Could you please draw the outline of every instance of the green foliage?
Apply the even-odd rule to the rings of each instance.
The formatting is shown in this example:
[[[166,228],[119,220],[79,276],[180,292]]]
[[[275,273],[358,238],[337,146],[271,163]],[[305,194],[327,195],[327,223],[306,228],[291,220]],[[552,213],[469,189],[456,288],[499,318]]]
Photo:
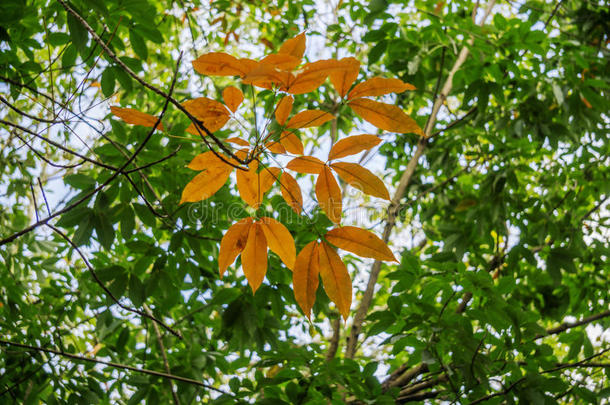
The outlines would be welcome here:
[[[176,108],[168,108],[163,120],[167,132],[153,134],[127,170],[96,192],[114,173],[104,165],[120,168],[149,135],[149,128],[130,126],[109,117],[108,106],[120,104],[159,115],[165,100],[132,78],[59,1],[0,1],[0,275],[0,402],[37,403],[169,403],[178,399],[180,403],[391,403],[413,401],[560,403],[599,403],[608,398],[610,329],[608,197],[610,190],[608,122],[608,6],[581,1],[504,3],[495,6],[483,27],[472,22],[473,10],[479,22],[486,4],[475,2],[342,1],[334,14],[325,1],[252,1],[74,0],[65,4],[80,14],[119,60],[146,82],[168,92],[180,50],[184,53],[173,95],[180,101],[197,96],[217,97],[229,82],[191,74],[190,61],[203,52],[223,51],[236,56],[258,58],[305,29],[316,42],[308,44],[311,60],[355,54],[363,63],[363,76],[396,77],[418,88],[390,99],[424,127],[433,103],[467,41],[473,37],[470,53],[453,77],[453,85],[427,142],[412,134],[385,135],[376,169],[395,190],[419,144],[424,148],[404,196],[398,196],[396,227],[390,243],[401,263],[381,265],[370,309],[366,311],[355,356],[344,353],[354,317],[343,325],[323,291],[319,289],[310,324],[297,309],[289,275],[277,256],[270,256],[267,280],[253,297],[242,273],[233,271],[219,279],[217,257],[223,230],[250,213],[227,184],[205,203],[179,205],[181,191],[193,176],[185,164],[208,147],[183,135],[189,121]],[[299,219],[277,195],[259,211],[278,214],[294,236],[298,251],[316,237],[313,228],[328,229],[331,223],[317,211],[308,223]],[[371,262],[346,256],[354,282],[354,316],[371,272]],[[383,229],[387,209],[359,196],[346,211],[360,205],[360,222]],[[345,107],[336,123],[338,132],[371,131]],[[295,110],[337,105],[329,85],[311,106],[295,100]],[[327,157],[328,147],[313,131],[304,141],[306,149]],[[260,109],[273,107],[273,92],[260,92],[256,101]],[[47,221],[47,205],[52,215],[91,194],[83,203]],[[41,220],[45,221],[27,232],[19,233]],[[219,131],[220,140],[235,134]],[[74,356],[114,363],[94,363]],[[180,377],[171,381],[158,372]]]

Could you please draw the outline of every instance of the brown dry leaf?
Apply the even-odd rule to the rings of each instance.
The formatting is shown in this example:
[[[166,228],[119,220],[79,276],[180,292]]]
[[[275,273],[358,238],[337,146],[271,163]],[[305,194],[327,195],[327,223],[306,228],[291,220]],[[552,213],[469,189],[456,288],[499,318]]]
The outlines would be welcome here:
[[[397,261],[390,249],[381,239],[371,232],[364,229],[351,226],[345,226],[333,229],[325,235],[325,239],[336,246],[362,257],[366,257],[384,261]]]
[[[272,218],[268,217],[262,217],[259,222],[264,232],[269,249],[278,255],[284,264],[291,270],[294,268],[296,257],[296,250],[293,237],[288,230],[283,224]]]
[[[267,242],[261,226],[259,223],[253,223],[250,227],[245,247],[241,255],[242,267],[249,284],[252,289],[254,294],[261,284],[264,279],[267,269]]]
[[[244,98],[243,92],[239,89],[233,86],[229,86],[224,89],[222,94],[224,102],[231,111],[235,112],[241,103],[243,102]]]
[[[342,209],[342,197],[340,188],[330,169],[326,166],[324,166],[316,181],[315,192],[320,207],[326,214],[329,219],[338,225],[341,221]]]
[[[303,248],[296,259],[293,274],[293,291],[298,305],[309,319],[311,311],[315,302],[316,293],[319,283],[319,251],[318,242],[312,241]]]
[[[253,220],[253,219],[249,217],[241,220],[232,225],[227,231],[221,240],[218,258],[220,277],[222,278],[227,268],[234,262],[237,257],[244,249],[247,239],[249,230]]]
[[[331,160],[357,154],[365,150],[371,149],[380,143],[381,139],[375,135],[364,134],[362,135],[357,135],[348,137],[338,141],[331,149],[329,153],[328,159]]]
[[[393,105],[382,103],[369,99],[359,98],[349,102],[349,106],[361,117],[368,122],[380,129],[400,133],[415,133],[424,137],[423,131],[416,122],[398,107]]]
[[[358,60],[352,57],[342,59],[338,61],[344,65],[344,70],[334,71],[330,73],[330,78],[331,82],[341,97],[344,97],[356,79],[359,73],[360,63]]]
[[[349,315],[352,298],[352,288],[351,279],[345,265],[335,250],[325,242],[321,242],[318,248],[319,254],[319,270],[325,291],[328,297],[336,304],[345,321]]]
[[[144,113],[134,109],[111,106],[110,109],[112,114],[118,117],[128,124],[143,126],[152,128],[155,124],[157,122],[158,118],[152,115]],[[157,124],[157,129],[163,130],[164,128],[162,123]]]
[[[275,113],[275,117],[279,125],[282,126],[284,125],[287,119],[290,114],[294,102],[294,98],[289,95],[285,96],[278,102]]]
[[[282,133],[279,141],[285,148],[289,152],[293,154],[304,154],[304,147],[299,137],[293,132],[286,131]]]
[[[301,156],[293,159],[286,165],[286,168],[295,171],[299,173],[310,174],[319,174],[323,170],[324,166],[324,162],[323,162],[317,158],[310,156]]]
[[[306,110],[298,113],[290,119],[286,125],[289,128],[297,129],[302,128],[316,127],[321,125],[335,118],[334,116],[326,112],[319,110]]]
[[[279,175],[279,168],[267,168],[257,173],[257,166],[251,162],[249,171],[237,170],[236,180],[239,193],[241,198],[249,205],[255,209],[258,209],[266,193],[271,187]]]
[[[331,164],[331,167],[345,182],[369,195],[381,198],[386,200],[390,200],[390,195],[384,183],[370,171],[358,164],[352,163],[339,162]]]
[[[229,112],[223,104],[215,100],[204,97],[200,97],[183,103],[184,108],[197,119],[203,122],[203,124],[210,132],[214,132],[222,128],[230,118]],[[192,122],[186,131],[195,135],[199,134],[195,126]],[[205,134],[204,130],[200,131]]]
[[[225,76],[239,76],[243,77],[247,72],[247,64],[244,64],[241,59],[238,59],[225,53],[219,52],[212,52],[200,56],[192,62],[193,67],[198,73],[206,75]]]
[[[304,33],[301,33],[296,36],[287,40],[282,44],[278,53],[281,54],[287,54],[295,57],[300,60],[303,56],[306,48],[306,37]]]
[[[217,192],[226,182],[229,177],[233,167],[226,164],[223,166],[209,168],[195,176],[185,187],[182,193],[180,204],[187,202],[197,202],[208,198]]]
[[[412,85],[395,78],[385,78],[375,77],[358,84],[349,93],[348,100],[364,97],[379,96],[391,93],[400,93],[409,90],[416,90],[415,86]]]
[[[281,193],[286,203],[298,214],[302,211],[303,203],[302,193],[297,181],[288,173],[284,171],[281,175],[279,182],[280,182]]]

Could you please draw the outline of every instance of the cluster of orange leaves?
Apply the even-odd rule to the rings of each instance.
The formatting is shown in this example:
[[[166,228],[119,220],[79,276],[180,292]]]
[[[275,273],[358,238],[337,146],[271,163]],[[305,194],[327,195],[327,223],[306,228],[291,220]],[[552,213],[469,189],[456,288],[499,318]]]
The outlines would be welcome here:
[[[290,117],[294,100],[293,96],[311,92],[319,88],[328,78],[342,100],[359,116],[380,129],[400,133],[424,134],[418,124],[398,107],[368,98],[415,89],[411,85],[396,79],[378,77],[353,85],[359,73],[360,64],[355,58],[331,59],[307,63],[299,67],[305,51],[306,39],[302,33],[284,42],[277,53],[268,55],[261,60],[239,59],[222,52],[207,53],[193,61],[193,67],[200,74],[214,76],[238,76],[246,84],[285,93],[275,107],[274,116],[280,130],[263,135],[254,140],[231,137],[224,141],[236,145],[233,156],[250,164],[236,171],[236,184],[240,196],[251,208],[258,209],[266,194],[277,181],[285,201],[297,214],[301,214],[303,203],[302,192],[295,178],[285,169],[261,165],[261,160],[267,153],[304,155],[303,145],[296,131],[301,129],[320,126],[336,117],[322,110],[304,110]],[[328,295],[345,319],[349,315],[352,297],[351,277],[335,248],[342,249],[363,257],[386,261],[396,260],[388,246],[372,232],[352,226],[339,226],[304,247],[297,255],[293,237],[283,224],[270,217],[249,217],[232,224],[221,240],[218,261],[221,278],[240,254],[245,275],[254,293],[261,286],[267,270],[267,249],[272,250],[293,273],[293,287],[297,303],[308,317],[313,306],[320,277]],[[286,165],[286,169],[299,173],[317,175],[315,193],[320,207],[331,221],[340,225],[342,210],[342,193],[332,171],[348,184],[371,196],[389,200],[389,194],[383,182],[370,171],[358,164],[335,161],[373,148],[380,143],[379,137],[366,134],[346,137],[333,144],[326,163],[313,156],[296,156]],[[234,158],[210,151],[197,155],[187,167],[200,172],[184,188],[180,203],[200,201],[210,197],[223,186],[239,163]],[[203,96],[181,104],[196,119],[186,131],[197,136],[206,132],[203,127],[212,133],[222,128],[238,110],[245,97],[240,89],[229,85],[222,93],[224,103]],[[128,123],[153,127],[158,118],[129,108],[111,107],[112,113]]]

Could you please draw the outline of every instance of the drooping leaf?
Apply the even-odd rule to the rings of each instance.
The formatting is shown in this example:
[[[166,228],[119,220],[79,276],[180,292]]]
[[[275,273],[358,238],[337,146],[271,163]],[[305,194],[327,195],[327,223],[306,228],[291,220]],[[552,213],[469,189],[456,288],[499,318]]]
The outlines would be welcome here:
[[[310,156],[301,156],[293,159],[286,165],[286,168],[295,171],[299,173],[310,174],[319,174],[322,170],[324,166],[324,162],[323,162],[317,158]]]
[[[303,199],[301,189],[297,181],[288,173],[284,171],[281,175],[280,179],[280,183],[281,193],[283,197],[286,202],[297,214],[301,213],[303,205]]]
[[[374,135],[365,134],[359,135],[352,136],[339,140],[330,150],[328,159],[331,160],[353,155],[372,148],[380,143],[381,139]]]
[[[324,166],[316,181],[315,192],[320,207],[326,214],[330,220],[338,224],[340,223],[342,212],[342,197],[340,188],[330,169],[326,166]]]
[[[269,249],[278,255],[287,267],[292,270],[294,267],[296,256],[296,250],[293,237],[286,227],[281,223],[274,219],[269,217],[262,217],[259,222],[264,232]]]
[[[356,79],[359,73],[360,63],[358,60],[352,57],[347,57],[349,58],[344,58],[338,61],[346,67],[342,70],[334,71],[330,73],[330,80],[334,87],[341,97],[344,97]]]
[[[348,105],[362,118],[378,128],[388,131],[400,133],[415,133],[422,136],[425,134],[416,122],[398,107],[393,105],[382,103],[368,99],[361,98],[350,101]]]
[[[309,320],[311,311],[315,302],[316,293],[319,283],[319,247],[317,241],[312,241],[303,248],[296,259],[293,274],[293,288],[296,301]]]
[[[349,92],[348,99],[351,100],[356,98],[378,96],[384,95],[390,93],[400,93],[409,90],[415,90],[415,86],[404,82],[399,79],[393,78],[387,78],[375,77],[358,84]]]
[[[152,115],[144,113],[134,109],[111,106],[110,109],[112,114],[118,117],[128,124],[139,125],[139,126],[150,127],[152,128],[155,124],[157,122],[158,118]],[[157,129],[163,130],[164,128],[162,123],[157,124]]]
[[[284,131],[281,136],[279,141],[289,153],[302,155],[304,152],[304,147],[299,137],[295,133],[288,131]]]
[[[225,164],[224,167],[213,167],[205,170],[193,178],[185,187],[182,193],[180,204],[187,202],[197,202],[208,198],[217,192],[226,182],[229,177],[233,167]]]
[[[331,163],[331,168],[347,183],[356,188],[369,195],[381,198],[386,200],[390,200],[389,193],[384,183],[380,179],[367,169],[358,164],[342,162],[337,162],[332,164]]]
[[[289,115],[292,110],[294,99],[291,95],[285,96],[278,102],[275,113],[275,117],[279,125],[284,125]]]
[[[249,284],[251,287],[254,294],[261,284],[264,279],[267,269],[267,242],[264,233],[260,224],[256,222],[250,226],[245,247],[241,255],[242,267]]]
[[[327,295],[336,305],[343,318],[348,319],[352,298],[352,288],[351,279],[345,265],[335,250],[325,242],[321,242],[318,248],[319,256],[319,270],[325,291]]]
[[[280,170],[276,168],[266,168],[260,171],[257,170],[256,166],[251,163],[250,170],[246,171],[242,170],[237,170],[236,181],[237,179],[237,185],[240,196],[247,204],[256,209],[259,207],[266,193],[271,187],[276,180]]]
[[[244,63],[244,61],[222,52],[212,52],[200,56],[192,62],[193,68],[199,73],[204,75],[227,76],[239,76],[243,77],[249,70],[252,64]]]
[[[229,86],[224,89],[222,95],[223,95],[223,99],[228,108],[233,112],[235,112],[244,99],[244,96],[241,90],[233,86]]]
[[[300,60],[303,56],[306,48],[306,37],[304,33],[301,33],[296,36],[285,41],[281,46],[278,52],[280,54],[287,54],[295,57]]]
[[[390,249],[382,240],[370,231],[356,227],[350,226],[343,226],[331,230],[325,235],[325,239],[336,246],[362,257],[366,257],[384,261],[397,261]]]
[[[222,278],[226,270],[235,260],[245,247],[250,227],[253,221],[251,217],[247,217],[233,224],[226,232],[221,241],[218,259],[220,277]]]
[[[204,97],[200,97],[183,103],[184,108],[197,119],[203,122],[203,124],[210,132],[214,132],[222,128],[230,118],[229,112],[223,104],[215,100]],[[198,135],[197,129],[195,127],[192,123],[186,131],[193,134]]]
[[[306,128],[319,126],[335,118],[332,114],[319,110],[306,110],[298,113],[290,119],[286,125],[289,128],[299,129],[300,128]]]

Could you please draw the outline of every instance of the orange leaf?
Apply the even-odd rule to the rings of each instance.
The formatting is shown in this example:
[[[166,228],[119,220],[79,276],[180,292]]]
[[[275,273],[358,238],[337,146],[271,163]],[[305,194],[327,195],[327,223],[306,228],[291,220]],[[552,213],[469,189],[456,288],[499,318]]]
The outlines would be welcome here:
[[[381,198],[386,200],[390,200],[389,192],[381,180],[371,172],[360,165],[353,163],[338,162],[330,165],[345,182],[369,195]]]
[[[347,57],[349,58],[344,58],[338,61],[344,65],[344,70],[335,71],[330,73],[330,78],[331,82],[341,97],[344,97],[356,79],[359,73],[360,63],[358,60],[352,57]]]
[[[375,77],[358,84],[349,92],[348,99],[352,99],[373,96],[379,96],[391,93],[400,93],[409,90],[416,90],[415,86],[412,85],[395,78],[385,78]]]
[[[230,118],[230,114],[223,104],[215,100],[204,97],[201,97],[182,103],[186,110],[197,119],[203,122],[203,124],[210,132],[214,132],[222,128]],[[192,122],[186,131],[193,134],[198,135],[197,129]],[[200,131],[205,134],[204,130]]]
[[[246,171],[242,170],[238,170],[236,175],[237,185],[240,196],[247,204],[256,209],[259,207],[266,193],[271,187],[276,180],[279,172],[276,175],[275,171],[280,169],[274,168],[264,169],[258,173],[251,163],[250,170]]]
[[[403,133],[415,133],[424,137],[423,131],[415,121],[396,106],[378,102],[368,99],[357,99],[349,102],[349,106],[361,117],[378,128],[392,132]]]
[[[217,192],[226,182],[229,177],[233,167],[225,165],[222,167],[216,167],[210,168],[200,173],[191,180],[185,187],[182,193],[180,204],[187,202],[197,202],[208,198]]]
[[[270,141],[265,144],[265,148],[271,152],[274,153],[278,154],[282,154],[286,153],[286,149],[285,148],[280,142],[276,141]]]
[[[330,220],[338,224],[340,223],[342,212],[342,200],[341,191],[338,184],[329,168],[327,166],[323,166],[323,170],[319,174],[316,184],[315,191],[319,206],[320,206]]]
[[[279,125],[283,126],[285,123],[292,109],[294,98],[291,96],[284,96],[278,103],[276,108],[275,115],[277,121]]]
[[[247,64],[244,64],[241,60],[222,52],[212,52],[200,56],[192,62],[193,67],[198,73],[206,75],[225,76],[244,76],[247,72]]]
[[[362,151],[370,149],[382,142],[380,138],[374,135],[363,134],[365,135],[359,135],[348,137],[337,142],[330,150],[328,159],[331,160],[356,154]]]
[[[283,70],[291,70],[300,64],[301,59],[292,55],[279,53],[280,54],[271,54],[262,59],[259,63],[270,65],[278,69]]]
[[[346,64],[336,60],[331,59],[329,60],[321,60],[304,65],[299,74],[292,80],[288,82],[282,90],[294,94],[302,94],[310,92],[318,88],[326,79],[331,73],[346,70]]]
[[[346,226],[333,229],[325,235],[325,239],[336,246],[362,257],[367,257],[385,261],[397,261],[393,254],[386,244],[381,239],[371,232],[364,229],[351,226]]]
[[[294,75],[288,71],[279,70],[273,65],[262,63],[258,63],[258,65],[250,71],[248,73],[243,79],[243,83],[248,84],[252,84],[256,86],[269,89],[273,87],[274,85],[287,86],[290,81],[294,80]]]
[[[292,132],[286,131],[282,133],[279,141],[286,149],[289,152],[293,154],[304,154],[304,147],[301,141],[297,135]]]
[[[134,109],[111,106],[110,109],[112,114],[118,117],[128,124],[138,125],[152,128],[155,124],[157,122],[158,118],[152,115],[144,113]],[[157,124],[157,129],[163,130],[164,128],[162,123]]]
[[[284,199],[289,206],[298,214],[302,211],[303,203],[302,193],[297,181],[288,173],[284,171],[281,176],[280,181],[281,192]]]
[[[250,227],[253,221],[252,218],[248,217],[241,220],[232,225],[227,231],[221,240],[218,258],[220,277],[222,278],[227,268],[234,262],[236,258],[244,249],[247,239]]]
[[[244,146],[246,147],[250,146],[249,142],[243,139],[235,137],[230,137],[225,140],[226,142],[235,144],[240,146]]]
[[[250,227],[245,247],[241,255],[242,267],[245,275],[252,289],[254,294],[261,285],[267,270],[267,242],[261,226],[259,223],[253,223]]]
[[[299,173],[318,174],[323,170],[324,166],[323,162],[317,158],[310,156],[301,156],[293,159],[286,165],[286,168],[295,171]]]
[[[200,154],[195,157],[187,166],[189,169],[196,170],[209,170],[217,168],[230,168],[232,171],[232,167],[220,158],[212,151],[208,151]],[[226,160],[233,163],[238,163],[233,161],[233,159],[227,157]]]
[[[325,291],[328,297],[336,304],[339,311],[345,320],[349,315],[352,298],[352,290],[351,279],[345,265],[335,250],[325,242],[321,242],[318,248],[319,254],[319,270]]]
[[[259,223],[260,223],[266,238],[270,250],[277,254],[285,265],[291,270],[294,268],[296,256],[296,250],[293,237],[285,226],[281,223],[272,218],[266,217],[262,217]]]
[[[222,94],[224,102],[231,111],[235,112],[240,104],[243,102],[244,96],[241,90],[233,86],[229,86],[224,89]]]
[[[306,128],[319,126],[335,118],[334,116],[326,112],[319,110],[306,110],[298,113],[290,119],[286,125],[288,128],[292,128],[296,129],[301,128]]]
[[[293,274],[293,288],[296,301],[307,317],[310,319],[310,313],[315,301],[316,293],[319,283],[319,247],[317,241],[312,241],[303,248],[296,259]]]
[[[292,38],[287,40],[282,44],[278,53],[292,55],[300,60],[302,58],[306,48],[306,37],[304,33],[301,33],[296,36]]]

